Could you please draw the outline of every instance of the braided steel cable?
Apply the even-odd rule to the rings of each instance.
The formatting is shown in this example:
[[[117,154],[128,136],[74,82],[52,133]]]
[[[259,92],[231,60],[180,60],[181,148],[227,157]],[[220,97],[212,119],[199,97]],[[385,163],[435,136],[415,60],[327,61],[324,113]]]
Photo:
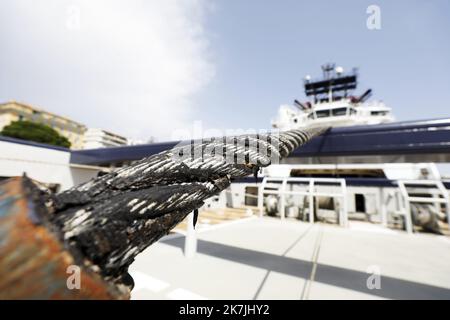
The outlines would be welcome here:
[[[166,234],[190,213],[203,205],[203,201],[227,188],[234,179],[255,175],[261,167],[265,167],[278,161],[314,137],[324,132],[326,128],[315,128],[274,133],[194,140],[179,145],[171,149],[141,160],[129,166],[121,168],[68,190],[52,197],[48,205],[52,210],[51,221],[58,229],[62,239],[73,253],[83,258],[84,264],[99,272],[107,279],[123,281],[129,265],[137,254]]]

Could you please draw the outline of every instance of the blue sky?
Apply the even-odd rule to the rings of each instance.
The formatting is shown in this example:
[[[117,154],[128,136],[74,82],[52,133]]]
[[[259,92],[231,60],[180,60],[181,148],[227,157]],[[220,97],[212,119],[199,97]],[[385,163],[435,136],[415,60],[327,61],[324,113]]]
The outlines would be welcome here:
[[[406,0],[388,1],[318,1],[194,0],[190,1],[96,0],[3,0],[0,5],[0,71],[0,101],[16,99],[67,116],[93,127],[99,127],[137,138],[155,136],[159,140],[170,139],[174,130],[191,127],[194,120],[202,120],[204,129],[252,128],[257,129],[269,128],[280,104],[291,103],[295,97],[304,101],[302,80],[305,75],[320,76],[320,65],[326,62],[335,62],[347,69],[360,67],[360,92],[372,87],[374,96],[393,108],[398,120],[424,119],[450,116],[450,2],[445,0],[423,1]],[[381,8],[381,30],[368,30],[366,8],[373,3]],[[68,25],[74,14],[80,17],[78,26]]]
[[[420,119],[450,116],[450,2],[446,1],[232,1],[218,1],[214,14],[207,21],[206,28],[211,34],[210,38],[217,74],[199,100],[201,118],[212,126],[263,127],[269,125],[269,119],[275,115],[279,104],[292,102],[294,98],[303,98],[302,78],[307,74],[317,76],[321,75],[320,65],[328,61],[335,62],[348,70],[353,67],[360,67],[360,92],[370,87],[374,92],[373,98],[381,99],[393,108],[398,120]],[[370,30],[366,28],[367,6],[377,4],[381,10],[381,30]]]

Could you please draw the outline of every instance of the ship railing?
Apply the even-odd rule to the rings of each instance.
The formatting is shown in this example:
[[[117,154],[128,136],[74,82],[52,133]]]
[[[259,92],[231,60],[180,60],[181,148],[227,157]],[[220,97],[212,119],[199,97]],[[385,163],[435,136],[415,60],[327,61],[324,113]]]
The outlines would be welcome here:
[[[411,203],[425,203],[434,204],[437,210],[440,211],[441,204],[445,205],[446,214],[448,223],[450,224],[450,199],[449,194],[442,181],[440,180],[397,180],[402,198],[402,204],[403,206],[401,212],[405,218],[406,231],[410,234],[414,232],[413,224],[411,207]],[[408,190],[408,187],[435,187],[438,191],[435,198],[433,193],[433,197],[429,197],[411,196]]]
[[[338,216],[339,224],[344,227],[348,227],[348,214],[347,191],[346,183],[345,179],[329,178],[311,178],[289,177],[264,177],[258,191],[258,204],[259,216],[262,217],[264,212],[264,196],[271,194],[279,196],[280,200],[280,215],[282,220],[285,220],[286,196],[290,196],[295,195],[308,197],[309,201],[309,222],[314,224],[314,198],[322,196],[340,199],[341,203]],[[316,187],[322,184],[340,186],[340,192],[319,192]],[[304,191],[287,189],[288,184],[295,183],[301,183],[308,184],[308,188]],[[274,182],[278,184],[279,187],[271,190],[267,190],[266,187]]]

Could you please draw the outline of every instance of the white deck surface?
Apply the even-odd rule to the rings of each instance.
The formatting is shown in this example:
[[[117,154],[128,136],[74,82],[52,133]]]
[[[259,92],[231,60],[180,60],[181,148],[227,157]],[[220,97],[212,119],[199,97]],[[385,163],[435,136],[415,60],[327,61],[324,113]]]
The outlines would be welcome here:
[[[130,272],[135,280],[136,286],[132,293],[132,299],[430,299],[450,299],[450,241],[448,237],[426,234],[409,235],[403,232],[390,230],[372,224],[352,222],[347,229],[332,225],[316,224],[312,225],[294,220],[281,221],[274,218],[261,218],[236,223],[198,234],[198,252],[194,258],[186,258],[183,253],[184,236],[166,237],[142,253],[131,267]],[[375,276],[367,271],[381,272],[380,289],[369,289],[367,283],[369,276],[372,284],[377,284]]]

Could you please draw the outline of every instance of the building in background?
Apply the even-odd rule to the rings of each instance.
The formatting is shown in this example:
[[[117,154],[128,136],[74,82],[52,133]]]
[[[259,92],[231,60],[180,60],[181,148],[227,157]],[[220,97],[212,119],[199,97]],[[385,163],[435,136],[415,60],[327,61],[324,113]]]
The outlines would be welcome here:
[[[96,128],[89,128],[84,135],[84,142],[83,149],[93,149],[109,147],[114,147],[126,145],[128,144],[128,139],[122,136],[100,129]]]
[[[47,125],[55,130],[70,141],[72,149],[83,149],[84,135],[87,129],[85,125],[74,121],[65,117],[54,114],[24,103],[21,103],[14,101],[4,103],[0,104],[0,130],[1,130],[12,122],[23,120],[30,121]]]

